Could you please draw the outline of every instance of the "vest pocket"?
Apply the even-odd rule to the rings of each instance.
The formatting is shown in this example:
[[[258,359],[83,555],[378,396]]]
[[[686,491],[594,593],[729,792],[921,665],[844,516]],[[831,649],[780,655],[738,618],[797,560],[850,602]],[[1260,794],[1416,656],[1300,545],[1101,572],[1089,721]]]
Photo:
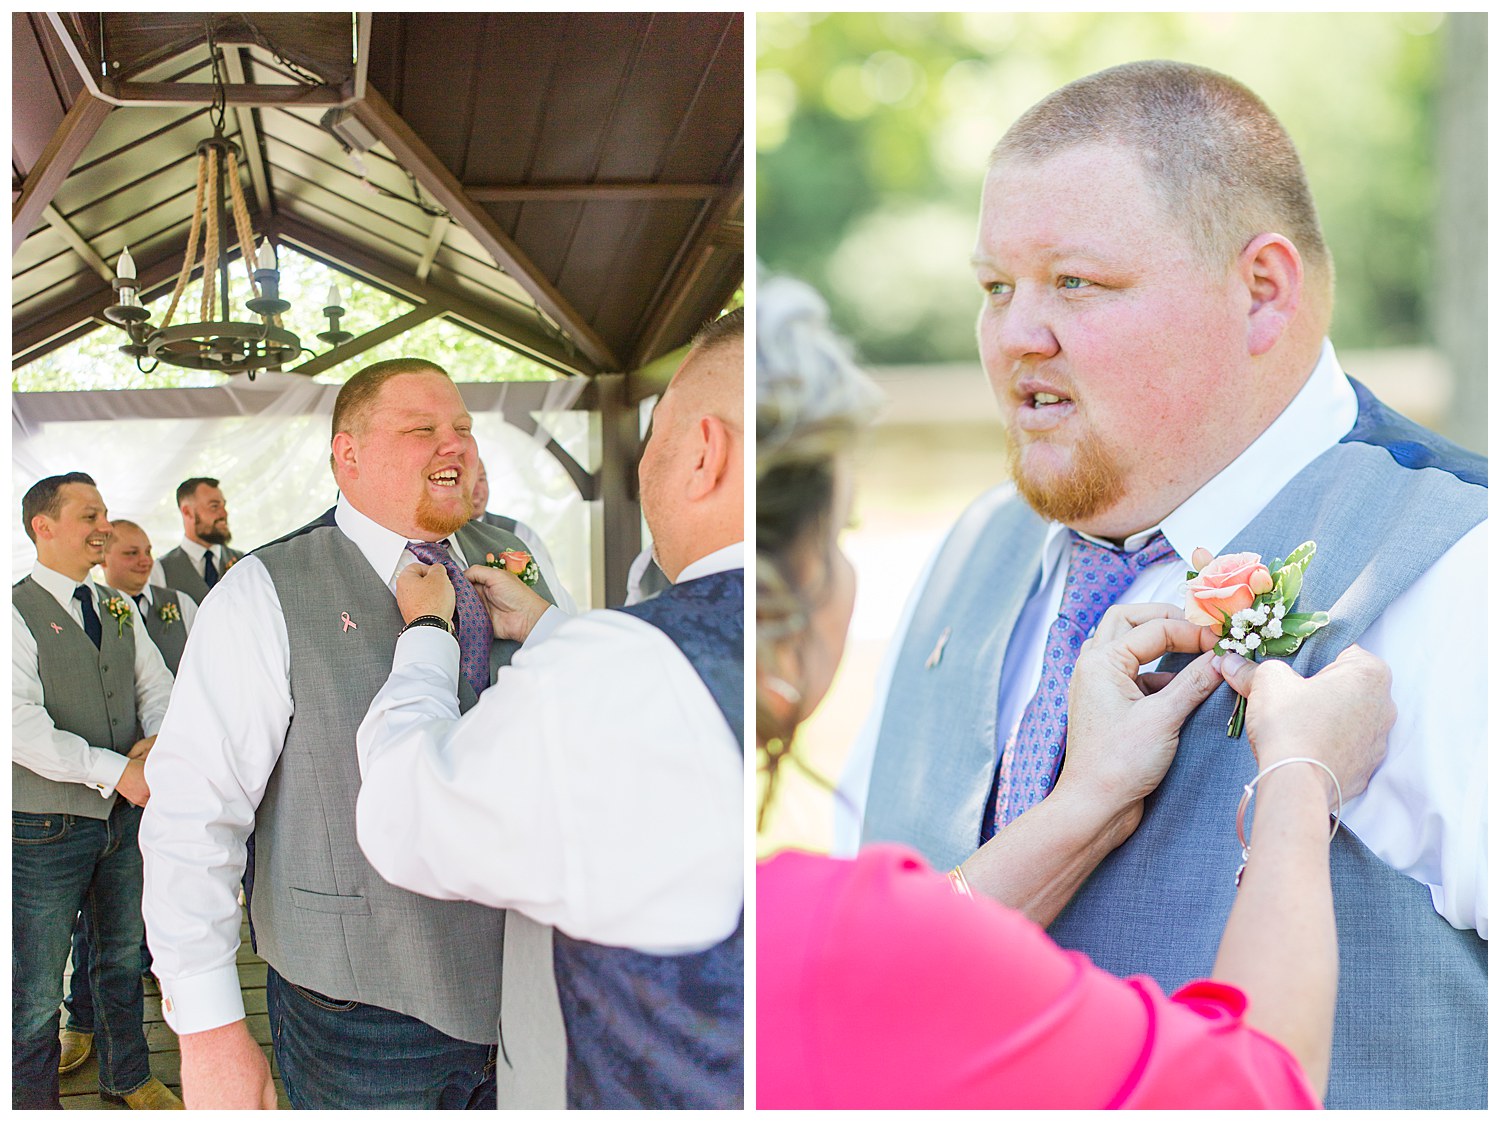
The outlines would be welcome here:
[[[58,840],[66,834],[68,827],[65,814],[60,813],[37,813],[13,811],[13,844],[20,845],[41,844]]]
[[[290,890],[294,906],[300,909],[330,914],[345,915],[371,915],[369,905],[365,897],[356,895],[349,896],[321,893],[291,886]]]

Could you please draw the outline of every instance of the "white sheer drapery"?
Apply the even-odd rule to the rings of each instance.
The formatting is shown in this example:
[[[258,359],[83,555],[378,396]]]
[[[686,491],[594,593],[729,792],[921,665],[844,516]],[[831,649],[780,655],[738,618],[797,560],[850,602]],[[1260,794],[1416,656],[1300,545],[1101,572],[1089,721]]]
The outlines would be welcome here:
[[[174,489],[185,478],[201,475],[219,478],[228,504],[234,547],[247,551],[307,523],[333,504],[336,492],[328,464],[330,416],[339,388],[290,374],[262,373],[252,382],[242,374],[215,388],[25,393],[12,394],[12,580],[25,576],[35,562],[35,550],[21,527],[20,504],[25,492],[38,478],[80,470],[94,476],[112,516],[128,518],[144,526],[159,556],[179,542],[182,529]],[[589,443],[587,417],[568,410],[585,386],[585,378],[572,378],[546,383],[460,383],[459,388],[475,418],[475,432],[491,486],[490,510],[520,519],[538,531],[554,557],[564,582],[581,607],[590,604],[590,510],[564,468],[544,447],[551,437],[581,460]]]

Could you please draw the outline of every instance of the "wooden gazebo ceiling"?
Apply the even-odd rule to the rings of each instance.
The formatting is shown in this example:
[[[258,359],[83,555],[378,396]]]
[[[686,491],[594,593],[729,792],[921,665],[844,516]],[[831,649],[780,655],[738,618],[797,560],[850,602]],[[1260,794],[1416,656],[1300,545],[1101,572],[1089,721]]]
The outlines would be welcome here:
[[[209,134],[210,66],[205,19],[225,55],[228,110],[225,130],[244,152],[244,186],[257,230],[416,302],[406,325],[446,315],[567,372],[632,371],[680,345],[725,303],[743,277],[743,17],[738,13],[608,14],[122,14],[13,14],[13,356],[19,364],[93,329],[115,296],[107,284],[122,246],[131,246],[147,298],[172,286],[185,248],[195,182],[194,145]],[[323,119],[331,112],[372,147],[360,155],[347,152]],[[312,374],[372,344],[367,336],[301,368]]]

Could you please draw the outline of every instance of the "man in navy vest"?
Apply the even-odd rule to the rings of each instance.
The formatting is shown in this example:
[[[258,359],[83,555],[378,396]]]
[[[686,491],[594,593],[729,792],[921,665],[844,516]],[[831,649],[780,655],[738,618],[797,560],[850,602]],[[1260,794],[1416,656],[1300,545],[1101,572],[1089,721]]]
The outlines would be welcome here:
[[[1037,699],[1065,697],[1077,600],[1182,603],[1186,561],[1197,548],[1283,557],[1308,538],[1318,545],[1297,609],[1328,611],[1333,623],[1304,645],[1292,665],[1310,675],[1355,641],[1390,663],[1398,713],[1386,763],[1360,798],[1347,803],[1331,855],[1342,968],[1328,1105],[1344,1107],[1482,1107],[1486,1101],[1487,910],[1484,611],[1453,608],[1454,590],[1486,588],[1486,462],[1391,412],[1344,374],[1326,337],[1333,309],[1333,267],[1294,145],[1274,116],[1247,88],[1210,70],[1167,61],[1121,65],[1063,87],[1025,113],[996,147],[985,188],[973,262],[980,290],[979,351],[1005,421],[1013,482],[980,498],[950,532],[899,622],[870,721],[846,771],[846,791],[864,809],[862,840],[907,842],[941,869],[962,863],[999,828],[1049,792],[1064,761],[1065,721],[1047,720]],[[1224,737],[1233,695],[1223,687],[1185,725],[1174,767],[1154,796],[1134,808],[1134,833],[1097,868],[1049,932],[1116,974],[1148,973],[1169,989],[1210,972],[1239,862],[1234,806],[1255,765],[1247,745]]]
[[[358,732],[362,781],[357,820],[361,848],[384,877],[412,891],[515,909],[554,927],[554,963],[568,1040],[567,1097],[570,1108],[737,1108],[743,1103],[743,315],[733,312],[703,331],[660,402],[640,465],[642,505],[670,588],[642,605],[561,619],[511,575],[479,566],[465,574],[483,593],[497,636],[524,639],[524,646],[469,715],[460,718],[456,697],[460,650],[447,631],[455,592],[442,568],[409,568],[396,589],[406,626],[391,674]]]

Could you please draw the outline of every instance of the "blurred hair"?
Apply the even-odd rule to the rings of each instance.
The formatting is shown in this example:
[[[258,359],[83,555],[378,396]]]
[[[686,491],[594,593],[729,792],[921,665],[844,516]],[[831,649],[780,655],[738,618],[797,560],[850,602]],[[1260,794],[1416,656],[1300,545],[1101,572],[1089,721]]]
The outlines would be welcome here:
[[[450,377],[443,368],[428,360],[414,357],[402,357],[374,363],[361,369],[342,386],[336,398],[332,417],[330,438],[342,432],[359,433],[385,382],[398,375],[413,373],[431,372]],[[334,457],[330,454],[330,467],[334,467]]]
[[[200,486],[206,485],[216,488],[220,486],[219,480],[211,477],[191,477],[179,484],[176,490],[176,501],[179,507],[184,502],[194,497]]]
[[[991,166],[1011,159],[1035,163],[1085,143],[1118,144],[1137,152],[1164,214],[1183,223],[1202,260],[1215,269],[1229,265],[1255,236],[1268,232],[1281,233],[1295,244],[1324,304],[1332,298],[1333,266],[1297,150],[1280,122],[1253,92],[1225,75],[1200,66],[1155,59],[1116,66],[1072,82],[1037,103],[1017,120],[992,152]]]
[[[105,539],[105,553],[108,554],[117,540],[118,531],[122,528],[132,529],[146,536],[149,543],[149,537],[143,527],[131,520],[120,518],[115,518],[110,520],[112,531]]]
[[[777,647],[805,642],[811,613],[825,592],[836,528],[831,526],[837,462],[873,418],[883,398],[873,384],[853,363],[847,345],[829,329],[825,302],[808,286],[787,278],[761,276],[757,292],[756,601],[757,662],[764,667],[774,667]],[[758,738],[765,747],[763,808],[769,803],[778,768],[802,713],[787,721],[779,720],[758,689],[756,712]]]
[[[61,489],[67,484],[80,484],[96,486],[94,479],[88,474],[81,472],[72,472],[65,474],[44,478],[33,485],[24,495],[22,505],[22,523],[24,531],[34,544],[37,539],[31,521],[38,515],[44,515],[55,520],[59,516],[62,503]]]

